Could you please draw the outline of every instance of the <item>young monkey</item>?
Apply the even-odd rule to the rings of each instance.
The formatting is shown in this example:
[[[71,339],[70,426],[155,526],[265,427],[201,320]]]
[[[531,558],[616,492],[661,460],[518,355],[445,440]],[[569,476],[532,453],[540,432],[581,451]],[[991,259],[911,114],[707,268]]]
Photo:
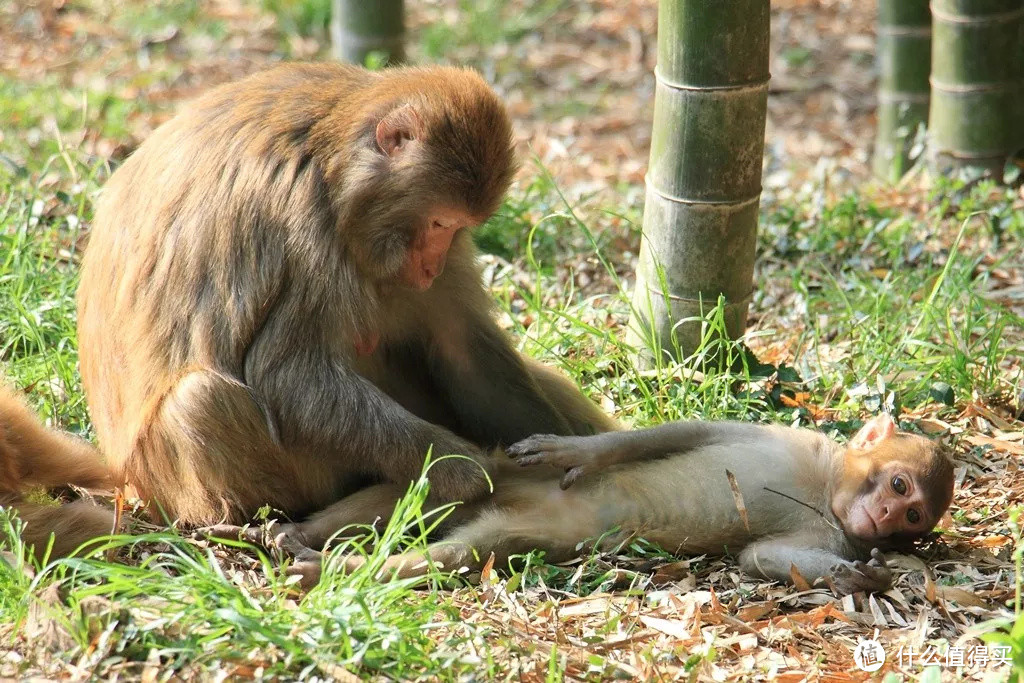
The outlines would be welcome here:
[[[845,447],[811,430],[740,423],[679,422],[632,432],[612,432],[591,436],[534,436],[514,444],[507,452],[524,470],[508,464],[499,467],[492,498],[459,507],[447,521],[443,539],[427,547],[426,556],[414,551],[388,558],[382,576],[411,577],[427,573],[429,561],[447,570],[477,566],[493,552],[501,564],[511,555],[541,548],[550,562],[574,558],[580,543],[619,527],[615,540],[635,534],[677,553],[737,554],[743,570],[758,577],[793,582],[794,570],[811,583],[824,577],[841,593],[887,590],[892,579],[880,551],[926,535],[952,503],[953,466],[938,445],[923,437],[899,432],[889,415],[871,419]],[[389,485],[368,488],[343,500],[303,524],[280,526],[277,544],[297,553],[290,572],[302,575],[307,584],[319,579],[321,556],[306,545],[323,543],[330,534],[350,524],[368,523],[386,517],[401,491]],[[742,516],[729,479],[731,472],[742,498],[746,519]],[[362,557],[346,558],[348,570],[362,565]]]

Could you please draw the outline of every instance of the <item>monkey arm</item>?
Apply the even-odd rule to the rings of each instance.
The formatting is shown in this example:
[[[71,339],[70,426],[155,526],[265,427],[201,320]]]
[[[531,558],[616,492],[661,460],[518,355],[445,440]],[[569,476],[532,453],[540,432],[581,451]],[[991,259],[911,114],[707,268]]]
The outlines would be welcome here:
[[[421,475],[426,454],[432,448],[433,460],[429,473],[433,496],[442,501],[469,500],[488,492],[489,485],[485,470],[486,459],[479,448],[444,428],[421,419],[406,410],[366,379],[329,356],[326,350],[307,347],[276,363],[260,363],[260,371],[247,372],[253,389],[271,404],[271,411],[280,427],[280,440],[287,447],[297,445],[316,455],[327,452],[337,465],[347,471],[379,476],[384,480],[403,485]],[[451,454],[468,456],[471,460],[460,458],[439,458]]]
[[[872,550],[872,559],[868,562],[848,560],[827,549],[816,547],[814,539],[800,535],[766,539],[750,544],[740,553],[739,558],[742,569],[749,574],[788,583],[793,583],[793,568],[811,584],[822,578],[831,583],[837,592],[845,594],[863,591],[885,591],[892,585],[892,575],[886,566],[884,558],[877,549]]]
[[[524,439],[506,450],[522,466],[545,464],[563,468],[568,471],[560,484],[565,490],[585,474],[597,472],[617,464],[657,459],[718,443],[743,443],[759,439],[772,438],[768,426],[731,422],[686,421],[669,423],[641,430],[613,432],[581,437],[566,437],[543,434]]]
[[[456,354],[449,353],[450,347],[442,343],[431,357],[432,373],[438,387],[452,407],[462,432],[478,443],[491,445],[510,444],[534,433],[543,432],[570,434],[572,430],[568,422],[542,391],[519,354],[512,346],[502,330],[487,317],[470,322],[465,351]]]

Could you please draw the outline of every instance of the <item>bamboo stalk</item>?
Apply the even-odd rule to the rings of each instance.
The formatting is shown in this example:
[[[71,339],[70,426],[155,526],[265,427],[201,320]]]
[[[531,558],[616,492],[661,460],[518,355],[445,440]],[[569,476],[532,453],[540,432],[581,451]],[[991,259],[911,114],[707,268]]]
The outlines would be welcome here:
[[[404,60],[404,0],[334,0],[331,27],[333,51],[336,58],[343,61],[363,65],[371,52],[384,54],[386,63],[395,64]]]
[[[751,294],[760,191],[769,72],[769,0],[659,0],[655,106],[641,249],[634,292],[631,337],[636,346],[659,348],[671,355],[677,345],[685,355],[699,347],[702,321],[678,322],[704,315],[724,296],[726,332],[734,338],[743,334]]]
[[[933,38],[931,86],[932,100],[929,126],[933,154],[940,164],[949,161],[961,166],[974,166],[1000,172],[1007,157],[1024,146],[1024,0],[932,0]]]
[[[897,182],[909,168],[912,161],[911,152],[919,127],[927,123],[929,106],[929,76],[931,65],[931,17],[928,0],[879,0],[877,24],[877,59],[879,74],[876,141],[873,162],[873,170],[876,176],[890,182]]]

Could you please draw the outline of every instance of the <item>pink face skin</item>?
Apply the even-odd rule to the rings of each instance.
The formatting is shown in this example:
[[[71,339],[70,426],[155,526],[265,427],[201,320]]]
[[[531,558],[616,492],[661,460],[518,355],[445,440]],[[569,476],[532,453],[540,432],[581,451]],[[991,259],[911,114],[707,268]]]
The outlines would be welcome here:
[[[419,291],[426,291],[443,271],[446,263],[448,251],[457,232],[477,223],[472,217],[461,211],[441,209],[428,213],[425,228],[421,229],[411,245],[405,262],[399,274],[399,278],[406,286]]]
[[[852,438],[844,455],[844,469],[837,490],[833,493],[832,510],[841,522],[846,533],[869,542],[881,541],[895,534],[907,536],[920,536],[926,534],[936,521],[928,515],[930,497],[940,494],[923,490],[918,480],[921,467],[913,465],[921,456],[920,443],[907,439],[920,439],[908,435],[898,436],[895,422],[888,415],[880,415],[868,421],[860,431]]]
[[[847,532],[865,541],[878,541],[895,534],[926,534],[932,525],[926,512],[926,496],[912,475],[898,462],[888,462],[871,475],[869,486],[852,500],[845,516],[844,527]]]

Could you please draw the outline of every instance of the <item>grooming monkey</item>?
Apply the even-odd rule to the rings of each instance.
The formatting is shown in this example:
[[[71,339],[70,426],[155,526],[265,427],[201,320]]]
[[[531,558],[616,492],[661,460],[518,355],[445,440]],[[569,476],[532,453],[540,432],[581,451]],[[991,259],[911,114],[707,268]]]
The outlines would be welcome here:
[[[438,542],[427,547],[426,556],[414,551],[388,558],[380,576],[412,577],[427,573],[431,562],[447,570],[479,566],[492,552],[502,565],[510,555],[543,549],[549,562],[560,562],[578,555],[580,544],[617,528],[612,541],[639,535],[671,552],[701,554],[735,553],[744,572],[770,579],[793,582],[793,569],[810,583],[825,577],[841,593],[888,589],[892,579],[879,550],[903,545],[930,532],[952,502],[953,466],[938,445],[921,436],[898,432],[892,419],[884,415],[868,421],[845,447],[811,430],[740,423],[680,422],[632,432],[611,432],[587,437],[532,436],[507,449],[514,460],[498,468],[494,496],[455,508]],[[318,581],[323,558],[313,549],[347,526],[385,520],[404,489],[386,484],[362,490],[301,524],[279,526],[276,544],[297,555],[290,572],[301,575],[306,585]],[[242,537],[259,542],[260,529],[245,529]],[[344,560],[351,571],[365,560],[355,555]],[[740,497],[733,492],[728,472],[733,475]]]
[[[377,72],[331,63],[285,65],[215,89],[162,126],[114,173],[103,191],[84,259],[79,296],[79,329],[83,383],[100,445],[120,479],[144,500],[156,500],[168,517],[189,524],[247,521],[264,504],[298,519],[371,482],[406,484],[420,475],[427,452],[468,456],[439,462],[429,472],[436,502],[471,500],[487,492],[488,449],[538,433],[587,434],[612,428],[614,423],[559,374],[521,356],[492,318],[492,301],[483,284],[469,230],[495,212],[514,172],[512,129],[502,102],[474,71],[449,68],[406,68]]]
[[[368,484],[389,482],[404,486],[421,474],[426,453],[465,455],[437,462],[430,471],[433,502],[471,500],[488,492],[489,449],[538,433],[590,434],[616,425],[560,374],[520,355],[491,316],[493,302],[483,284],[469,230],[494,213],[514,174],[513,143],[510,119],[496,95],[474,71],[450,68],[405,68],[377,72],[331,63],[284,65],[214,89],[156,130],[108,180],[97,207],[82,268],[79,296],[79,343],[83,382],[98,441],[108,460],[110,480],[183,524],[243,523],[266,504],[297,520]],[[58,483],[79,483],[60,446],[38,437]],[[26,527],[27,539],[42,545],[52,529],[36,521]],[[6,490],[20,491],[17,478],[2,482]],[[85,536],[61,541],[72,548]]]

